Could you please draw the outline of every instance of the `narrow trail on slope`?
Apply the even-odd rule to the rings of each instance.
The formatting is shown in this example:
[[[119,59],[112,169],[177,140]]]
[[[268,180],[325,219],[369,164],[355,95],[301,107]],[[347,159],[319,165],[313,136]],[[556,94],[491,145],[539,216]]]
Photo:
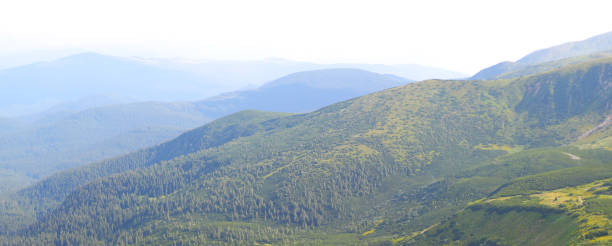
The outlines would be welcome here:
[[[609,125],[612,124],[612,114],[610,114],[604,121],[595,127],[587,131],[577,138],[580,140],[587,137],[591,135],[597,131],[600,130]]]
[[[582,158],[580,157],[570,153],[564,152],[561,153],[568,155],[572,160],[579,160]]]

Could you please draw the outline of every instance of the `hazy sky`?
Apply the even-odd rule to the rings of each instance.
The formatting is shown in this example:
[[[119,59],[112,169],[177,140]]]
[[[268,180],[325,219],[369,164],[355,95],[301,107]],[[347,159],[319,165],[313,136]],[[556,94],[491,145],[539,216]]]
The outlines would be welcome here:
[[[486,1],[453,0],[447,1],[426,0],[420,1],[363,1],[305,0],[301,1],[235,0],[200,1],[108,0],[98,1],[76,0],[8,0],[0,2],[0,55],[38,50],[79,49],[126,56],[163,57],[180,57],[204,59],[256,59],[275,57],[323,63],[340,62],[395,63],[412,63],[442,67],[471,74],[482,68],[504,60],[515,60],[534,50],[570,41],[581,40],[597,34],[612,31],[612,1],[539,1],[534,0]]]

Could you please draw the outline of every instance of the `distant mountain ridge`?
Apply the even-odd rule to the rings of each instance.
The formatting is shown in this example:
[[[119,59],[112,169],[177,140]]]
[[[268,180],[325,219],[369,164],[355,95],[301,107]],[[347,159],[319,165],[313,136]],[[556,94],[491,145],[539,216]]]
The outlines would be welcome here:
[[[535,65],[547,63],[554,63],[561,60],[569,61],[576,60],[571,58],[583,57],[587,58],[592,54],[608,55],[612,54],[612,32],[608,32],[580,41],[571,42],[535,51],[527,55],[515,62],[505,61],[484,69],[472,76],[471,79],[485,79],[508,78],[513,76],[529,74],[525,72]],[[549,70],[560,66],[547,67]],[[540,71],[544,68],[540,66]]]
[[[399,85],[407,82],[411,80],[394,75],[388,74],[380,74],[360,69],[348,68],[332,68],[330,69],[324,69],[313,71],[307,71],[294,73],[269,82],[260,87],[260,90],[279,86],[300,84],[319,89],[349,89],[359,91],[370,91],[384,89]]]
[[[347,68],[360,69],[383,74],[391,74],[412,80],[418,81],[428,79],[445,79],[464,78],[469,76],[467,74],[440,68],[433,67],[415,64],[380,64],[340,63],[320,64],[309,62],[294,61],[280,58],[270,58],[261,60],[243,61],[188,60],[174,59],[133,58],[131,58],[145,63],[180,70],[192,72],[199,74],[216,81],[222,81],[231,84],[238,84],[244,86],[245,81],[253,85],[259,86],[272,80],[297,72],[326,69]]]
[[[608,32],[584,40],[566,43],[548,48],[535,51],[518,60],[517,63],[528,64],[536,64],[566,58],[587,55],[593,53],[604,51],[612,51],[612,32]]]
[[[28,113],[20,111],[24,106],[40,104],[50,106],[59,103],[77,100],[92,94],[130,98],[141,101],[152,100],[176,100],[195,99],[213,95],[221,91],[217,85],[213,86],[201,77],[180,71],[159,68],[118,57],[106,56],[93,53],[82,53],[53,61],[32,64],[0,71],[0,87],[7,88],[0,91],[0,109],[3,114],[23,115]]]
[[[334,103],[370,93],[405,84],[412,81],[392,75],[379,74],[358,69],[344,68],[326,69],[294,73],[269,82],[256,89],[227,93],[211,98],[196,102],[201,107],[216,116],[223,116],[243,110],[253,109],[277,112],[308,112],[325,106]]]
[[[0,110],[0,116],[21,116],[40,112],[55,105],[82,99],[91,95],[97,95],[120,98],[129,98],[131,102],[148,101],[191,101],[206,98],[215,95],[261,84],[292,73],[313,70],[335,68],[358,68],[380,73],[391,73],[411,79],[418,80],[425,78],[446,78],[463,77],[467,75],[442,69],[416,65],[343,64],[318,64],[278,59],[271,59],[256,61],[186,61],[170,59],[150,59],[110,56],[89,52],[74,55],[47,62],[42,62],[0,70]]]

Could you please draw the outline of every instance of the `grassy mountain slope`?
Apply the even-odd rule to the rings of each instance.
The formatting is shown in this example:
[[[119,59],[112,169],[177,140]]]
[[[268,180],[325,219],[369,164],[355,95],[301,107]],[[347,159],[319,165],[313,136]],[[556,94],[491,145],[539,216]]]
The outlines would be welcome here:
[[[527,176],[526,179],[540,180],[539,184],[545,185],[519,189],[515,187],[502,189],[494,194],[489,198],[480,200],[471,204],[467,209],[416,238],[412,243],[419,245],[429,244],[434,245],[453,242],[457,244],[466,244],[480,242],[488,242],[500,245],[569,245],[573,244],[590,245],[607,245],[612,242],[612,219],[610,188],[610,178],[610,169],[609,164],[605,169],[597,168],[590,170],[583,169],[582,172],[571,168],[567,170],[573,175],[560,175],[565,169],[555,172],[545,173],[533,176]],[[604,175],[597,172],[608,172]]]
[[[311,113],[266,118],[240,126],[217,121],[218,128],[223,134],[215,135],[215,131],[192,131],[166,144],[164,149],[148,149],[125,157],[59,174],[24,191],[3,204],[6,223],[32,224],[21,228],[6,226],[6,241],[10,244],[26,243],[151,244],[191,243],[218,244],[312,243],[349,244],[411,242],[425,229],[465,208],[470,201],[485,198],[521,180],[552,172],[583,168],[582,182],[591,182],[589,172],[606,177],[612,152],[603,148],[588,150],[559,146],[575,142],[582,134],[600,125],[610,113],[612,60],[599,61],[572,66],[540,75],[511,80],[489,81],[426,81],[389,89],[332,105]],[[607,139],[605,128],[590,136],[595,145]],[[197,144],[197,139],[217,139],[213,136],[234,136],[213,144]],[[584,162],[577,162],[564,152],[584,158]],[[567,216],[550,219],[571,221]],[[173,152],[163,158],[150,157]],[[552,182],[550,189],[561,189]]]
[[[594,112],[603,117],[599,125],[584,128],[582,135],[571,134],[577,141],[572,143],[567,147],[544,150],[537,149],[520,152],[513,155],[535,154],[539,156],[517,159],[522,163],[532,163],[537,165],[538,172],[533,172],[533,167],[518,166],[512,162],[481,167],[473,170],[477,175],[467,175],[471,178],[479,176],[485,177],[508,176],[498,187],[479,200],[470,204],[466,209],[424,232],[414,233],[402,239],[402,243],[409,245],[438,245],[442,244],[465,245],[605,245],[612,243],[612,224],[609,220],[612,215],[608,210],[609,204],[608,189],[609,179],[612,175],[612,142],[610,136],[612,129],[609,124],[610,108],[609,82],[598,84],[605,87],[591,87],[595,81],[609,81],[599,76],[609,77],[608,72],[599,73],[598,76],[589,78],[593,70],[606,71],[605,65],[591,63],[587,65],[579,65],[563,71],[585,78],[584,91],[573,95],[567,92],[572,87],[578,86],[575,80],[568,80],[553,73],[544,74],[542,78],[548,77],[548,81],[557,81],[553,85],[537,83],[527,87],[527,95],[531,95],[532,100],[524,100],[517,106],[519,110],[524,107],[529,108],[537,116],[539,122],[565,118],[575,122],[575,117],[563,115],[578,111],[571,107],[585,104],[569,102],[588,102],[591,106],[578,110],[584,112],[597,108]],[[516,158],[511,155],[503,158],[510,160]],[[523,173],[521,176],[513,176],[517,171]]]
[[[510,62],[506,61],[484,69],[475,74],[471,79],[493,79],[508,78],[533,74],[561,67],[562,66],[583,62],[587,59],[598,58],[602,56],[608,56],[612,50],[612,32],[602,34],[585,40],[567,43],[536,51],[529,54],[515,62]]]
[[[526,66],[518,66],[492,78],[501,79],[512,78],[540,73],[560,68],[566,66],[576,64],[583,63],[594,60],[611,57],[612,56],[612,52],[609,51],[605,52],[600,52],[582,56],[568,58],[552,61]]]
[[[534,149],[504,156],[490,164],[473,169],[465,173],[456,183],[485,178],[497,183],[494,190],[489,190],[482,198],[469,204],[467,208],[456,215],[450,216],[439,225],[429,228],[424,232],[416,232],[404,238],[402,243],[412,245],[436,245],[453,243],[460,245],[487,243],[491,245],[568,245],[583,240],[581,236],[593,229],[584,229],[579,219],[563,206],[543,206],[538,200],[561,190],[573,190],[565,196],[587,198],[577,193],[588,190],[592,185],[585,189],[578,187],[593,182],[612,177],[612,152],[604,149],[581,149],[574,147],[557,148]],[[570,199],[552,197],[558,205]],[[592,215],[584,214],[583,218],[589,219]]]
[[[565,66],[583,63],[604,58],[612,57],[612,52],[608,51],[604,52],[598,52],[587,55],[567,58],[551,61],[535,64],[524,64],[516,62],[503,62],[482,70],[472,77],[472,79],[506,79],[515,78],[523,76],[527,76],[544,72],[564,67]]]
[[[527,64],[536,64],[551,61],[562,59],[564,58],[580,56],[598,52],[612,50],[612,31],[607,33],[601,34],[581,41],[571,42],[533,52],[518,60],[517,62]]]

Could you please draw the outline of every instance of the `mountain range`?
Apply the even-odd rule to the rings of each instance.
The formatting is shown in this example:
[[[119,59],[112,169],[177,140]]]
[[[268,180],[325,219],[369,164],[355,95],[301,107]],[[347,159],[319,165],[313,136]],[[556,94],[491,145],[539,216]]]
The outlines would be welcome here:
[[[612,240],[612,57],[598,49],[593,53],[582,53],[572,49],[567,54],[547,55],[540,51],[527,61],[539,61],[519,69],[505,71],[517,75],[491,80],[428,80],[410,83],[400,77],[350,69],[319,70],[289,75],[252,90],[237,92],[187,104],[215,113],[214,118],[252,106],[280,110],[294,104],[293,112],[242,111],[221,117],[160,144],[104,160],[57,172],[23,189],[0,195],[0,243],[8,245],[509,245],[609,245]],[[327,97],[316,97],[329,91],[340,100],[315,110],[299,108],[307,98],[314,108]],[[591,50],[591,45],[572,44],[576,47]],[[604,50],[605,42],[592,43]],[[355,96],[339,93],[354,91]]]
[[[0,70],[0,85],[5,89],[0,92],[0,116],[11,117],[30,115],[42,112],[51,107],[69,102],[83,100],[94,96],[120,99],[121,102],[164,101],[191,101],[200,100],[226,92],[255,87],[289,74],[305,71],[336,68],[352,68],[363,69],[378,73],[393,74],[415,80],[426,78],[444,78],[467,77],[467,75],[442,69],[416,65],[335,64],[326,65],[277,59],[270,59],[258,61],[187,61],[175,59],[149,59],[111,56],[88,52],[77,54],[51,61],[37,63]],[[114,101],[99,106],[116,105]]]
[[[104,97],[97,97],[57,106],[41,114],[21,119],[22,126],[18,127],[7,119],[0,122],[6,124],[4,133],[0,132],[0,173],[9,173],[12,178],[8,183],[0,181],[0,191],[19,188],[35,180],[64,169],[124,154],[174,138],[183,132],[201,125],[213,119],[243,110],[252,109],[289,112],[308,112],[326,105],[410,82],[411,81],[396,76],[379,74],[356,69],[329,69],[295,73],[272,81],[257,89],[238,91],[203,100],[191,102],[144,102],[86,108],[91,105],[99,105],[114,100]],[[24,181],[15,183],[15,179]]]
[[[225,117],[183,134],[174,140],[124,156],[58,173],[14,195],[3,204],[5,213],[2,220],[14,226],[4,225],[5,230],[12,230],[11,242],[29,242],[80,244],[153,244],[175,243],[234,244],[241,241],[250,244],[378,244],[392,243],[437,245],[448,242],[514,244],[502,230],[476,234],[487,226],[485,222],[503,216],[543,216],[551,219],[532,221],[525,218],[525,226],[534,236],[524,237],[526,244],[551,245],[560,242],[588,242],[607,239],[598,231],[611,225],[604,221],[598,226],[580,227],[581,220],[563,207],[511,203],[506,197],[524,199],[522,194],[532,194],[531,202],[546,202],[536,194],[587,184],[612,177],[609,117],[612,113],[609,103],[612,99],[612,59],[605,58],[574,65],[528,77],[502,81],[448,81],[434,80],[412,83],[334,104],[307,114],[283,114],[247,111]],[[565,231],[538,236],[554,227],[561,222]],[[498,209],[491,209],[479,203],[492,204],[491,199],[505,203]],[[480,216],[478,220],[464,219],[460,216]],[[594,234],[589,237],[578,237],[582,231]],[[464,224],[484,220],[483,224]]]

